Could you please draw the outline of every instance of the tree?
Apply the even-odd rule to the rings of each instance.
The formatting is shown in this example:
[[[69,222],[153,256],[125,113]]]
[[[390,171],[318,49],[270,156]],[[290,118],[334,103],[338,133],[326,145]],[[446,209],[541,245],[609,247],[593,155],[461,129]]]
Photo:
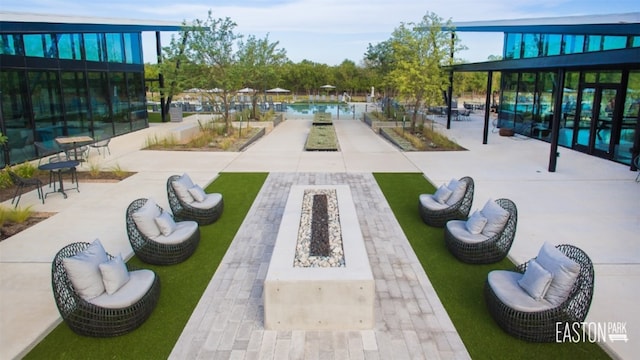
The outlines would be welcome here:
[[[166,96],[166,101],[161,110],[163,120],[169,112],[173,96],[180,92],[181,88],[181,84],[184,80],[184,71],[181,70],[181,65],[188,60],[186,53],[187,44],[190,32],[190,28],[183,21],[183,27],[179,34],[179,40],[172,36],[170,46],[163,48],[163,57],[158,65],[158,77],[161,97]]]
[[[252,35],[248,37],[246,42],[240,41],[237,56],[237,60],[238,72],[244,81],[244,85],[254,89],[252,96],[253,119],[257,119],[257,102],[259,90],[265,91],[267,86],[276,83],[278,76],[277,69],[283,65],[287,59],[285,50],[277,48],[279,42],[270,43],[268,33],[264,39],[258,39]]]
[[[234,33],[235,23],[228,18],[222,19],[214,19],[211,9],[209,10],[207,20],[194,20],[192,36],[188,43],[188,55],[196,67],[197,71],[190,72],[190,78],[199,88],[208,89],[219,88],[220,92],[216,94],[206,92],[212,96],[220,96],[224,104],[224,118],[227,132],[231,130],[231,119],[229,115],[229,104],[234,92],[243,83],[236,67],[237,54],[234,50],[235,42],[243,37]]]
[[[411,130],[414,131],[418,112],[422,105],[428,106],[438,101],[442,96],[443,91],[449,86],[448,73],[441,67],[445,65],[451,65],[452,59],[451,52],[455,52],[457,39],[452,36],[453,26],[450,19],[446,24],[442,24],[442,19],[433,13],[427,13],[419,23],[403,23],[395,29],[390,40],[392,49],[391,57],[392,69],[387,76],[387,81],[397,89],[400,96],[413,104],[413,110],[411,118]]]

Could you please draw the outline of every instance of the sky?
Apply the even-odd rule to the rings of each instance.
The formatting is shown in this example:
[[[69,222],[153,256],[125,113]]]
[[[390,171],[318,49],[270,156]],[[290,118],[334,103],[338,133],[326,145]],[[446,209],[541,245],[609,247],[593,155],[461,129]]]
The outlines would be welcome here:
[[[255,36],[260,39],[268,35],[270,42],[279,42],[279,48],[286,50],[289,59],[296,63],[305,60],[332,65],[338,65],[347,59],[360,65],[369,44],[373,45],[389,39],[393,30],[403,23],[420,22],[427,12],[435,13],[445,22],[450,19],[454,22],[584,15],[612,14],[634,12],[640,12],[640,1],[636,0],[456,0],[210,0],[113,0],[96,2],[84,0],[0,0],[0,11],[150,20],[174,21],[179,23],[196,19],[206,20],[208,11],[212,10],[214,18],[229,18],[236,23],[235,33]],[[468,62],[486,61],[489,55],[501,55],[503,37],[501,33],[476,33],[458,32],[458,36],[468,49],[457,53],[456,57]],[[153,33],[143,33],[145,62],[155,62],[155,39]],[[162,46],[168,46],[172,33],[165,33],[162,37]]]

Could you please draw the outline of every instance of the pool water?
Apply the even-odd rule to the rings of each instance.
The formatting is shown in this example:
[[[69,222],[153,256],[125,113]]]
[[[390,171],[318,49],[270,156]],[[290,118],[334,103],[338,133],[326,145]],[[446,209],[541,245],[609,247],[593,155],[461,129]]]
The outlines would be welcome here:
[[[355,111],[356,118],[361,115],[358,108],[353,105],[341,103],[342,104],[330,104],[324,103],[322,104],[306,103],[300,104],[286,104],[286,114],[291,118],[312,118],[314,114],[320,112],[331,113],[333,119],[350,119],[354,118],[354,113]]]

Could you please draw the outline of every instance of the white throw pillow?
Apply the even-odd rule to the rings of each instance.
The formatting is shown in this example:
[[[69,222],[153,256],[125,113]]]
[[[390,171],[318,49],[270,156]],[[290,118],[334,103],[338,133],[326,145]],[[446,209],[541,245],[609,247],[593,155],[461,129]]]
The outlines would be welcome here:
[[[174,220],[168,212],[162,212],[161,215],[155,218],[155,221],[160,231],[164,236],[168,236],[175,231],[177,225]]]
[[[543,299],[548,290],[553,278],[553,274],[544,268],[536,261],[531,259],[524,274],[518,283],[530,296],[536,300],[540,300]]]
[[[63,258],[63,265],[72,284],[77,293],[83,298],[87,300],[101,295],[105,290],[101,273],[99,269],[99,264],[108,261],[108,257],[99,239],[96,239],[91,245],[81,252],[71,257]]]
[[[144,235],[150,238],[154,238],[160,235],[160,230],[155,220],[156,217],[160,216],[161,210],[153,199],[149,198],[144,205],[137,210],[132,214],[133,219],[139,231]]]
[[[448,188],[453,191],[459,186],[460,182],[458,179],[452,178],[447,185]]]
[[[477,235],[481,233],[485,226],[487,222],[487,218],[484,217],[480,211],[476,210],[468,219],[465,224],[466,229],[472,234]]]
[[[453,192],[453,191],[443,184],[436,191],[433,195],[434,200],[442,204],[446,204],[445,203],[449,198]]]
[[[198,185],[194,185],[194,186],[188,189],[189,193],[193,197],[195,201],[200,202],[204,201],[207,195],[203,189]]]
[[[194,199],[190,193],[189,194],[189,189],[195,185],[186,173],[180,177],[172,182],[174,190],[176,194],[179,199],[186,203],[190,203],[194,201]]]
[[[107,262],[99,264],[99,267],[106,292],[110,295],[117,291],[129,281],[129,272],[120,254],[115,257]]]
[[[565,255],[552,244],[545,242],[542,247],[536,259],[538,263],[553,275],[553,279],[545,296],[545,299],[555,306],[559,305],[567,299],[580,272],[580,265]]]
[[[503,208],[492,199],[489,199],[481,211],[482,215],[487,218],[487,222],[482,232],[485,236],[492,237],[500,233],[504,228],[509,218],[510,213]]]
[[[467,185],[464,181],[461,181],[453,179],[449,183],[448,187],[452,192],[451,196],[447,199],[446,204],[453,205],[461,200],[464,196],[466,191]]]

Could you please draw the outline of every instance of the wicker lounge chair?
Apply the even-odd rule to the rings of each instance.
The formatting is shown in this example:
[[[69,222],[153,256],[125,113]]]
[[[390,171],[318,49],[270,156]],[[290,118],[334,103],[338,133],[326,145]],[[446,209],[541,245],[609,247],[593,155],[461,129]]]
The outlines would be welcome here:
[[[52,286],[56,305],[64,321],[75,333],[86,336],[101,337],[111,337],[125,334],[135,329],[145,322],[153,311],[158,301],[160,293],[160,280],[152,270],[137,270],[127,266],[132,278],[141,279],[135,283],[130,279],[131,287],[135,288],[133,292],[140,291],[143,296],[130,305],[115,308],[99,306],[80,296],[73,286],[63,262],[65,258],[72,257],[88,248],[91,244],[84,242],[78,242],[66,246],[59,251],[52,262]],[[138,288],[139,283],[147,284],[148,288]],[[113,259],[112,255],[106,254],[109,260]]]
[[[174,239],[168,239],[161,234],[156,237],[147,235],[139,228],[133,215],[147,203],[148,199],[141,198],[135,200],[128,206],[126,214],[126,223],[127,231],[130,243],[136,255],[143,261],[150,264],[165,265],[180,263],[190,257],[195,251],[199,243],[200,237],[200,231],[197,223],[190,221],[182,221],[176,223],[179,229],[176,231],[180,237],[179,242]],[[155,205],[160,213],[166,212],[159,205]]]
[[[173,175],[168,178],[167,183],[167,187],[168,201],[172,212],[177,220],[192,220],[198,222],[199,225],[205,225],[210,224],[218,220],[222,213],[224,206],[224,202],[221,194],[206,194],[205,198],[201,201],[193,200],[190,194],[185,194],[182,197],[178,195],[174,183],[187,175]]]
[[[532,342],[555,342],[558,329],[564,331],[568,325],[570,329],[579,329],[580,325],[575,325],[584,321],[591,305],[594,285],[594,271],[592,262],[585,252],[573,245],[557,245],[557,249],[580,266],[579,272],[567,298],[557,305],[543,305],[543,309],[525,311],[506,304],[499,296],[523,299],[527,307],[535,306],[546,300],[541,300],[536,303],[534,299],[526,300],[527,294],[515,284],[512,289],[497,291],[491,285],[491,278],[493,273],[498,277],[507,277],[522,278],[522,274],[527,270],[531,260],[517,267],[514,272],[500,270],[490,272],[485,285],[485,298],[489,312],[500,327],[508,333],[518,338]],[[564,326],[557,325],[564,322]]]
[[[508,220],[500,232],[491,236],[486,236],[482,233],[475,235],[471,234],[465,227],[466,220],[453,220],[448,222],[445,227],[445,243],[448,249],[455,257],[464,262],[478,264],[485,264],[497,262],[503,259],[508,253],[512,245],[515,236],[517,224],[517,209],[515,204],[509,199],[498,199],[494,201],[509,213]]]
[[[470,211],[472,204],[474,192],[474,180],[470,177],[464,177],[458,180],[466,186],[463,196],[455,202],[442,205],[438,205],[433,198],[433,194],[421,194],[419,198],[419,209],[421,217],[426,224],[436,227],[444,227],[449,220],[461,220],[466,219]]]

